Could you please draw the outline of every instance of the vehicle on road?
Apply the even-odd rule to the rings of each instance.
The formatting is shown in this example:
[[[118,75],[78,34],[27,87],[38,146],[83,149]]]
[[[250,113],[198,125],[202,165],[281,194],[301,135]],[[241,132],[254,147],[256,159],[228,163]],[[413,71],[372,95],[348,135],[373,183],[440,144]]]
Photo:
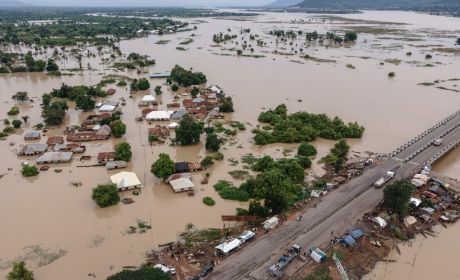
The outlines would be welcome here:
[[[301,247],[294,243],[289,251],[289,253],[285,254],[279,258],[277,263],[271,266],[270,266],[268,270],[271,275],[275,277],[279,277],[283,275],[283,271],[286,267],[295,257],[299,256],[301,251]]]
[[[324,262],[327,258],[326,254],[318,248],[317,247],[313,247],[309,249],[310,256],[315,262],[320,263]]]
[[[195,275],[187,279],[190,280],[199,280],[200,278],[200,276],[199,275]]]
[[[387,171],[387,172],[384,176],[380,178],[376,181],[375,181],[373,185],[377,188],[379,188],[381,187],[395,176],[395,172],[393,171]]]
[[[204,267],[203,268],[200,273],[199,276],[202,278],[206,276],[214,270],[214,268],[212,264],[209,264]]]
[[[443,143],[443,139],[442,138],[438,138],[433,141],[433,145],[438,146],[439,146]]]

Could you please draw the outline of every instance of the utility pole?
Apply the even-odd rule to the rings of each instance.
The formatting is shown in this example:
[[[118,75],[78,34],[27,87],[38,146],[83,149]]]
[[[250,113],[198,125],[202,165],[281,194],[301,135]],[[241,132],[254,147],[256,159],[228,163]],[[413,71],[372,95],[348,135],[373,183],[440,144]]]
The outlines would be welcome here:
[[[338,257],[337,257],[335,252],[334,251],[333,258],[334,262],[335,262],[341,278],[343,280],[349,280],[349,278],[347,274]]]

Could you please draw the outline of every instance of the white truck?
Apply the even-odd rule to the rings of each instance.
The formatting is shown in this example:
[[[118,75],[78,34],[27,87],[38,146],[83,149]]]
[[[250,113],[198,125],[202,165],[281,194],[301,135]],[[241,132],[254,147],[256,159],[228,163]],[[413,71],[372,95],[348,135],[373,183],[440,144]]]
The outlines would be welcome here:
[[[381,187],[395,176],[395,172],[393,171],[387,171],[387,172],[384,176],[380,178],[376,181],[375,181],[373,185],[377,188],[379,188]]]
[[[158,264],[153,267],[161,270],[165,273],[172,275],[175,275],[176,273],[176,272],[175,268],[170,266],[166,266],[162,264]]]
[[[293,244],[288,254],[284,254],[279,258],[277,263],[269,267],[268,271],[269,271],[270,275],[274,276],[275,277],[280,277],[283,275],[283,271],[289,263],[293,261],[297,256],[300,256],[301,252],[301,248],[298,244]]]

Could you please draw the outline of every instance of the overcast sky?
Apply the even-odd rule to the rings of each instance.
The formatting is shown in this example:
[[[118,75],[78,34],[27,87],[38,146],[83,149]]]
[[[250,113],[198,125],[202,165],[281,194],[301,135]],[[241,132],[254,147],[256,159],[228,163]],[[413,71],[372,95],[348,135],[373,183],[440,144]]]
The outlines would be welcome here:
[[[274,0],[21,0],[18,1],[34,5],[64,6],[180,6],[184,7],[201,6],[215,7],[224,6],[258,6],[274,2]]]

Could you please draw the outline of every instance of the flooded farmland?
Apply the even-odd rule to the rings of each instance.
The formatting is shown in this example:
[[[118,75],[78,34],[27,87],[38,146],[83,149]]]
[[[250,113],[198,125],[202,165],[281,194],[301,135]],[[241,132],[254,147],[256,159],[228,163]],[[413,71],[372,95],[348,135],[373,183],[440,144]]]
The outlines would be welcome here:
[[[31,264],[38,279],[86,279],[89,272],[102,279],[126,266],[139,265],[144,259],[144,253],[158,245],[173,241],[189,222],[199,228],[222,227],[221,215],[234,214],[237,207],[246,207],[245,203],[221,199],[211,186],[222,178],[239,184],[227,172],[242,168],[241,157],[246,154],[281,156],[287,149],[295,149],[297,145],[269,145],[261,148],[251,143],[251,128],[257,126],[257,116],[263,110],[285,102],[291,112],[301,110],[341,117],[346,121],[356,121],[366,127],[363,139],[349,141],[354,151],[387,152],[458,109],[460,98],[459,92],[418,84],[437,81],[449,89],[460,89],[458,81],[450,80],[460,78],[460,57],[442,50],[452,47],[460,32],[460,19],[405,12],[370,12],[353,15],[319,15],[271,13],[245,19],[206,18],[188,20],[197,30],[161,36],[156,35],[119,42],[122,53],[138,52],[156,58],[156,65],[148,68],[146,72],[168,71],[176,64],[206,73],[209,84],[219,84],[233,99],[236,112],[226,118],[246,123],[247,130],[240,132],[223,146],[224,160],[215,164],[210,170],[193,174],[198,189],[195,196],[174,193],[171,188],[150,174],[150,164],[163,152],[170,154],[175,161],[201,161],[205,154],[203,145],[184,147],[172,147],[167,144],[150,145],[147,140],[147,128],[154,124],[136,122],[135,118],[141,114],[137,104],[144,94],[139,92],[130,99],[128,88],[116,87],[116,94],[107,99],[127,98],[122,118],[127,125],[127,133],[122,137],[133,146],[133,159],[128,168],[137,174],[144,186],[140,195],[122,194],[135,200],[135,204],[114,206],[104,209],[98,208],[91,199],[91,189],[99,184],[108,182],[113,172],[101,167],[79,168],[94,161],[81,163],[76,156],[71,164],[59,164],[31,179],[21,177],[21,162],[35,158],[18,158],[15,153],[23,142],[22,133],[41,121],[39,99],[42,94],[59,87],[64,82],[69,85],[96,84],[107,74],[119,74],[131,77],[141,77],[147,74],[133,71],[119,72],[103,69],[96,59],[86,60],[97,70],[78,72],[72,76],[53,77],[38,73],[0,75],[0,118],[6,118],[6,112],[15,104],[10,96],[19,91],[27,91],[35,102],[19,105],[20,113],[31,117],[26,125],[1,143],[0,180],[0,220],[2,224],[0,239],[0,278],[7,274],[13,261],[24,259]],[[309,32],[343,31],[354,27],[359,30],[357,43],[340,47],[315,45],[301,46],[305,40],[298,38],[291,44],[278,41],[268,33],[275,29]],[[244,29],[250,29],[268,44],[255,47],[252,56],[237,56],[234,48],[250,38],[239,33]],[[458,178],[460,150],[456,150],[437,163],[434,170]],[[437,245],[424,246],[413,265],[419,279],[432,279],[422,272]],[[98,152],[111,151],[120,138],[102,142],[88,142],[86,154],[96,157]],[[239,38],[218,46],[212,41],[213,35],[220,32],[227,33],[229,28]],[[78,125],[88,115],[72,108],[67,113],[66,125]],[[429,242],[447,244],[459,230],[458,224]],[[163,80],[151,80],[152,86],[163,86],[160,109],[173,99]],[[407,275],[395,273],[389,278],[385,270],[378,266],[373,279],[411,279]],[[127,229],[142,220],[153,227],[145,233],[128,234]],[[318,160],[333,145],[332,141],[319,140],[313,143],[319,150]],[[449,269],[437,269],[444,279],[457,279],[453,263]],[[203,196],[212,196],[217,204],[211,208],[202,203]],[[207,171],[211,174],[209,185],[197,184]],[[65,126],[48,130],[47,135],[61,135]],[[184,50],[175,49],[187,38],[193,38],[193,42],[183,46]],[[454,248],[446,247],[444,254],[455,256]],[[404,265],[407,261],[403,251],[402,260],[390,266]],[[321,173],[321,167],[315,163],[312,172]],[[165,44],[154,44],[160,40],[170,40]],[[388,72],[395,72],[395,77],[389,79]],[[75,187],[71,182],[79,182],[82,186]],[[306,54],[318,60],[305,59]],[[426,54],[433,57],[427,61]],[[62,169],[60,174],[53,169]],[[413,244],[412,251],[419,247]]]

